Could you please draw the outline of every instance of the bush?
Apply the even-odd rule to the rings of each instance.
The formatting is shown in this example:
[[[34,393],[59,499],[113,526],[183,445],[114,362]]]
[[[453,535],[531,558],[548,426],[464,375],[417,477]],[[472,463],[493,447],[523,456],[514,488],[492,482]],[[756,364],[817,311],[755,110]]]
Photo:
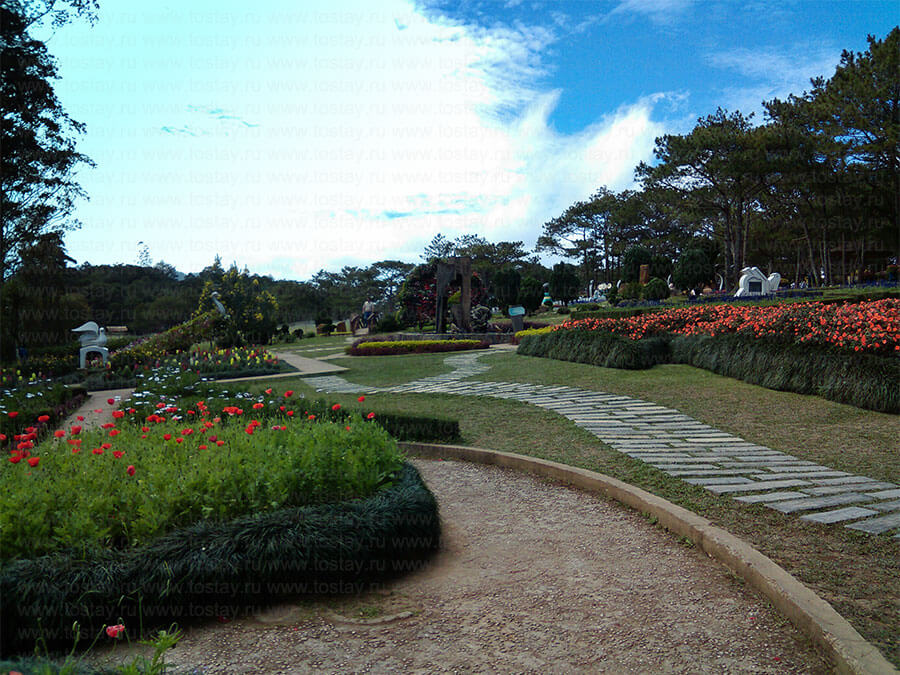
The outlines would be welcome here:
[[[594,365],[604,367],[627,369],[646,369],[658,363],[668,362],[670,357],[669,340],[663,337],[635,340],[603,331],[576,329],[552,330],[550,332],[526,335],[521,338],[517,353],[530,356],[539,356]]]
[[[291,333],[294,337],[299,339],[304,337],[304,332],[302,328],[295,328]]]
[[[324,323],[316,325],[316,332],[318,335],[329,336],[334,332],[336,327],[333,323]]]
[[[518,303],[525,308],[526,312],[530,314],[535,312],[541,305],[543,298],[543,284],[536,278],[529,276],[525,276],[521,281],[519,289]]]
[[[643,288],[639,281],[632,281],[634,282],[623,283],[618,290],[618,300],[635,300],[640,299]]]
[[[579,288],[580,284],[576,268],[572,265],[562,262],[553,266],[549,284],[550,284],[549,290],[552,298],[565,304],[579,297]]]
[[[35,637],[43,632],[51,649],[71,646],[73,622],[78,621],[84,635],[96,634],[104,624],[142,625],[144,629],[171,623],[173,617],[216,616],[248,606],[263,606],[288,594],[316,595],[325,592],[361,592],[372,581],[414,569],[438,548],[441,530],[436,501],[413,466],[404,463],[393,485],[368,499],[271,511],[222,522],[206,520],[169,534],[144,547],[84,557],[64,554],[17,561],[4,567],[0,576],[0,642],[4,655],[33,650]]]
[[[393,340],[391,341],[356,341],[345,349],[347,354],[355,356],[392,355],[418,353],[431,353],[490,348],[490,344],[480,340]]]
[[[682,253],[674,267],[672,275],[674,285],[681,290],[687,290],[700,288],[705,284],[711,282],[715,274],[715,270],[706,251],[699,248],[692,248],[686,250]]]
[[[657,277],[654,277],[649,280],[642,290],[641,297],[646,300],[657,301],[665,299],[669,297],[670,293],[667,283],[663,280]]]
[[[605,295],[610,306],[616,306],[618,299],[618,289],[616,286],[612,286],[611,288],[607,290]]]
[[[399,331],[402,327],[395,314],[386,314],[375,324],[373,333],[387,333]]]
[[[567,315],[571,313],[571,312],[570,308],[566,306],[562,306],[562,307],[557,308],[556,312],[560,315]]]

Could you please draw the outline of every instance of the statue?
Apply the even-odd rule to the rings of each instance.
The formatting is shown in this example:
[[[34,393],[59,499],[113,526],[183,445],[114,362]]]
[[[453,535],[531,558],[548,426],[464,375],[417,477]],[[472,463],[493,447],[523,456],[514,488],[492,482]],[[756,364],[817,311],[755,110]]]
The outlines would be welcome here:
[[[107,363],[109,354],[108,350],[105,346],[107,342],[107,338],[104,328],[99,328],[96,322],[89,321],[76,328],[71,331],[82,334],[79,337],[81,345],[79,356],[79,367],[83,370],[86,366],[86,359],[88,354],[93,353],[100,353],[104,365]]]
[[[742,269],[742,275],[739,282],[739,289],[734,293],[735,297],[756,297],[766,295],[774,295],[779,287],[781,277],[779,273],[772,273],[767,277],[756,267],[746,267]]]

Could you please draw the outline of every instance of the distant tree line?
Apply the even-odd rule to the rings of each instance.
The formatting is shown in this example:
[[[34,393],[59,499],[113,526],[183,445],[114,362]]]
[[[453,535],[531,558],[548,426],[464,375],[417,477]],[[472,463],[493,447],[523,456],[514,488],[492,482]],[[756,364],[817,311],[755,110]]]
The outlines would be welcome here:
[[[673,262],[688,250],[712,252],[713,274],[720,271],[727,285],[735,287],[743,267],[752,265],[779,272],[786,278],[808,278],[812,284],[842,283],[849,278],[883,270],[900,258],[900,163],[897,156],[900,139],[900,28],[894,28],[882,41],[870,36],[866,53],[844,52],[832,78],[813,78],[809,92],[764,102],[765,122],[754,126],[751,115],[721,110],[700,119],[689,134],[657,137],[653,164],[642,163],[635,169],[640,188],[616,193],[603,186],[587,200],[577,202],[543,226],[537,249],[574,260],[584,285],[592,279],[614,282],[622,278],[625,252],[642,245],[653,255]]]

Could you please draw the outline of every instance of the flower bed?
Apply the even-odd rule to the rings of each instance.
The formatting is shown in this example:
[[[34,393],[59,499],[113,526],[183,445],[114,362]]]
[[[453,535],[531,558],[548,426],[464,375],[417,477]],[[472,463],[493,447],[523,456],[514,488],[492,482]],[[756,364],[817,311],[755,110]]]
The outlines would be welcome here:
[[[78,407],[86,397],[86,390],[81,387],[65,387],[58,384],[44,383],[0,391],[0,450],[28,450],[63,420],[67,414]]]
[[[557,326],[555,330],[579,329],[611,332],[636,340],[651,336],[669,334],[714,336],[735,333],[751,337],[781,340],[803,344],[828,346],[873,354],[892,355],[900,351],[900,299],[886,299],[881,301],[838,304],[811,302],[763,306],[735,306],[725,305],[688,307],[624,318],[590,318],[566,322]]]
[[[390,341],[377,341],[357,342],[349,346],[345,350],[347,354],[357,356],[392,355],[418,353],[430,353],[482,349],[490,348],[490,343],[479,340],[392,340]]]

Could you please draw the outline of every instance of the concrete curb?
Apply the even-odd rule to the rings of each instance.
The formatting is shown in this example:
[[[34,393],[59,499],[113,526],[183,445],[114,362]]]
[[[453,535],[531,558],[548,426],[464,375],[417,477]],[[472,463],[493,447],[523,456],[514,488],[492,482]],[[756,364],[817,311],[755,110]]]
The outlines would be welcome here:
[[[828,603],[766,556],[745,542],[700,516],[655,495],[603,474],[547,460],[515,454],[469,447],[415,443],[399,443],[400,447],[411,455],[435,459],[455,459],[505,467],[560,481],[581,489],[600,494],[656,517],[662,526],[679,535],[688,538],[709,555],[723,564],[768,598],[770,602],[834,662],[835,672],[858,675],[886,675],[899,672],[843,618]]]

